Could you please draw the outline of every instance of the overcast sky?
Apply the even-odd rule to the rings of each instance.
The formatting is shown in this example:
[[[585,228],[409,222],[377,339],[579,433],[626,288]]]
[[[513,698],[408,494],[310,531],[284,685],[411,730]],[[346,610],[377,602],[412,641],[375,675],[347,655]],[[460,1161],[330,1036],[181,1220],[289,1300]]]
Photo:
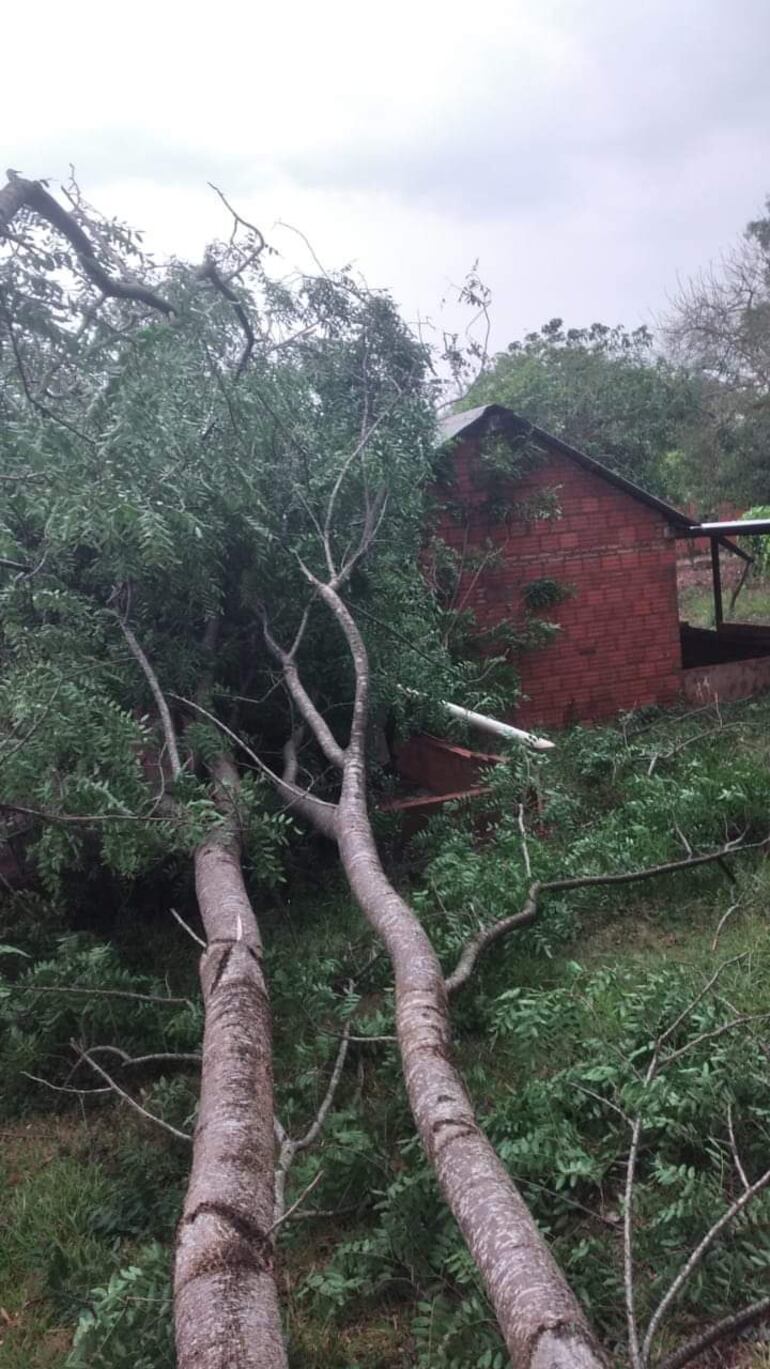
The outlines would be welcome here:
[[[770,192],[770,0],[454,0],[391,0],[387,3],[207,3],[138,0],[116,5],[75,0],[14,1],[3,17],[3,78],[0,96],[1,163],[31,176],[65,177],[71,160],[90,201],[144,228],[153,247],[198,257],[206,240],[224,229],[220,204],[205,183],[217,182],[292,263],[302,261],[302,243],[278,222],[297,224],[329,267],[353,261],[372,285],[391,288],[408,317],[440,317],[440,302],[476,260],[493,293],[494,341],[498,347],[557,314],[571,324],[653,322],[677,284],[727,247]]]

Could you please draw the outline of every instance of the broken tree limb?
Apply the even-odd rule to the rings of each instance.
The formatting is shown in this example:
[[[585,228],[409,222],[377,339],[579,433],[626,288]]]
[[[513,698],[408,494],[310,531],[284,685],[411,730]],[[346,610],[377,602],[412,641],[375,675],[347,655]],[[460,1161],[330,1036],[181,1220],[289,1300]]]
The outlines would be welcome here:
[[[441,704],[452,716],[479,729],[508,740],[516,741],[527,745],[538,751],[554,750],[555,743],[545,738],[541,738],[524,730],[452,703],[442,700]]]
[[[538,751],[547,751],[555,748],[555,743],[545,738],[540,738],[534,734],[499,720],[442,699],[439,704],[455,718],[490,734],[527,745]],[[402,692],[416,696],[418,691],[404,688]]]

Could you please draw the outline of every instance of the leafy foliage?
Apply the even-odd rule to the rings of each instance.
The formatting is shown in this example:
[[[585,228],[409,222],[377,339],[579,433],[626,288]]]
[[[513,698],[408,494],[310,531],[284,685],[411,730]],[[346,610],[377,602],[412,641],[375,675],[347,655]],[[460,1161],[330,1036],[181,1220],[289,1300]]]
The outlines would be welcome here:
[[[89,1295],[90,1308],[82,1314],[75,1332],[73,1347],[65,1362],[65,1369],[125,1369],[172,1369],[174,1362],[171,1328],[171,1294],[168,1250],[154,1242],[142,1248],[130,1265],[113,1274],[107,1284],[93,1289]]]
[[[632,331],[596,323],[587,328],[565,328],[562,319],[553,319],[537,332],[510,344],[506,351],[497,355],[471,388],[463,408],[491,402],[506,405],[524,417],[573,444],[644,487],[662,494],[666,489],[666,456],[678,447],[682,429],[697,407],[697,387],[681,372],[654,353],[652,336],[645,326]]]

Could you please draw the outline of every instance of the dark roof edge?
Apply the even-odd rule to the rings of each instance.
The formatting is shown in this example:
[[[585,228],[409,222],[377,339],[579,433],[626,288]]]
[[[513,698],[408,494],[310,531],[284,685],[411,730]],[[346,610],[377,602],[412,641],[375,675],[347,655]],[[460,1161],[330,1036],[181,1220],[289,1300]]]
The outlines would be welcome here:
[[[673,506],[644,490],[639,486],[568,443],[534,424],[505,405],[489,404],[440,420],[441,446],[458,437],[476,435],[491,419],[498,419],[502,424],[516,431],[517,435],[529,435],[538,443],[555,449],[572,461],[661,514],[674,526],[688,530],[698,525],[692,519]]]

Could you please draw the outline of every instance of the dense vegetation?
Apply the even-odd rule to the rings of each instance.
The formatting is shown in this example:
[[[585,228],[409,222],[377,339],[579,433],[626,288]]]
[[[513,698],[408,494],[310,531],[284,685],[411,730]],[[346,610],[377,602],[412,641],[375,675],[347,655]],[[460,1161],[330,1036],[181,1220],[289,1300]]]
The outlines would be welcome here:
[[[627,1116],[644,1115],[635,1224],[638,1310],[648,1316],[694,1244],[741,1189],[735,1153],[750,1182],[766,1167],[770,1097],[763,1014],[768,1014],[767,874],[763,855],[750,854],[621,890],[588,890],[544,901],[540,922],[503,942],[457,999],[455,1021],[461,1062],[483,1109],[483,1123],[525,1192],[609,1345],[623,1345],[622,1226],[624,1172],[630,1137]],[[126,889],[123,914],[80,886],[54,905],[29,892],[5,900],[3,934],[31,957],[3,960],[4,1175],[12,1198],[3,1221],[4,1363],[106,1366],[170,1364],[168,1254],[188,1163],[187,1148],[105,1097],[56,1094],[36,1079],[87,1087],[92,1081],[71,1076],[68,1041],[118,1041],[131,1055],[197,1050],[196,949],[146,887]],[[477,1278],[415,1142],[391,1041],[392,1013],[388,971],[331,867],[320,899],[312,873],[318,851],[297,846],[264,918],[277,1033],[276,1068],[280,1112],[286,1124],[308,1121],[323,1095],[343,1024],[352,1019],[356,1038],[322,1142],[297,1165],[294,1194],[320,1174],[303,1218],[285,1224],[280,1243],[292,1361],[298,1367],[505,1364]],[[630,718],[619,728],[575,732],[529,772],[528,853],[536,876],[633,868],[681,856],[683,838],[702,850],[740,833],[754,840],[766,834],[767,704],[754,702],[715,716]],[[522,762],[515,756],[494,775],[494,800],[477,813],[448,813],[405,846],[383,829],[400,879],[408,882],[448,970],[477,919],[519,908],[528,883],[516,810]],[[664,1328],[663,1348],[717,1314],[762,1295],[768,1278],[767,1198],[759,1198],[696,1272]],[[195,1110],[195,1069],[160,1064],[133,1073],[131,1088],[148,1109],[185,1131]],[[112,987],[191,1000],[168,1005],[39,993],[54,984]],[[651,1087],[642,1085],[653,1042],[692,1003],[671,1044],[672,1062]],[[719,1028],[744,1015],[749,1020],[718,1036]]]
[[[0,522],[0,760],[7,869],[0,938],[4,1160],[13,1197],[5,1218],[1,1346],[8,1362],[150,1369],[172,1362],[170,1251],[176,1233],[177,1350],[182,1367],[285,1363],[279,1297],[292,1366],[503,1365],[560,1311],[555,1339],[595,1356],[575,1295],[610,1354],[671,1369],[688,1334],[763,1299],[767,1248],[766,934],[762,917],[767,780],[766,706],[705,715],[627,717],[618,728],[566,734],[548,757],[514,750],[494,772],[482,807],[446,812],[411,841],[376,806],[393,785],[388,739],[427,722],[448,731],[442,697],[504,713],[517,696],[509,660],[490,666],[443,582],[420,571],[435,434],[433,364],[388,299],[347,275],[283,276],[258,230],[233,214],[230,241],[213,244],[201,265],[153,263],[129,229],[101,220],[70,185],[65,212],[42,186],[13,177],[1,192],[2,518]],[[681,437],[715,374],[654,359],[648,334],[551,326],[499,359],[470,396],[513,404],[659,490],[687,471]],[[540,1312],[511,1264],[493,1245],[513,1215],[518,1247],[546,1279]],[[258,1307],[274,1351],[255,1361],[249,1318]],[[463,1201],[481,1174],[487,1204]],[[512,645],[528,646],[527,623],[512,626]],[[514,454],[489,453],[496,478]],[[460,1069],[451,1064],[448,995]],[[499,922],[495,954],[479,936]]]
[[[675,476],[676,452],[683,433],[698,412],[699,389],[696,379],[655,353],[652,333],[644,326],[632,332],[595,323],[590,328],[565,328],[561,319],[553,319],[539,331],[513,343],[479,376],[464,402],[469,406],[490,402],[503,403],[655,493],[668,493]]]

